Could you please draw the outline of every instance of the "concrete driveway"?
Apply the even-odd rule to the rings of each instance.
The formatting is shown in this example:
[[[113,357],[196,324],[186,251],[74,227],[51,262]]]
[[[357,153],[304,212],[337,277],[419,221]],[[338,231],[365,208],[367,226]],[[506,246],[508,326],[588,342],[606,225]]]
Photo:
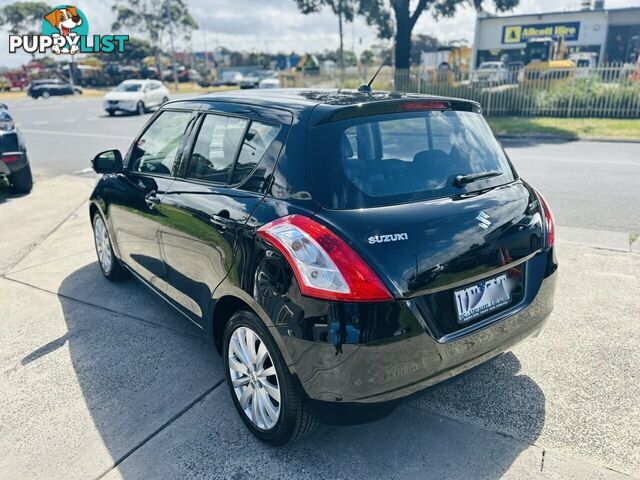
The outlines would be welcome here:
[[[560,228],[559,251],[561,267],[556,309],[543,335],[464,375],[413,397],[387,419],[356,427],[321,427],[306,441],[279,449],[268,448],[250,436],[234,410],[223,376],[221,358],[204,344],[187,321],[133,279],[116,285],[104,280],[95,261],[86,201],[93,181],[76,177],[64,176],[40,180],[30,196],[6,198],[0,206],[0,336],[0,477],[9,479],[92,478],[501,478],[621,478],[640,474],[640,331],[640,256],[600,238],[596,248],[580,245],[570,239],[572,230]]]

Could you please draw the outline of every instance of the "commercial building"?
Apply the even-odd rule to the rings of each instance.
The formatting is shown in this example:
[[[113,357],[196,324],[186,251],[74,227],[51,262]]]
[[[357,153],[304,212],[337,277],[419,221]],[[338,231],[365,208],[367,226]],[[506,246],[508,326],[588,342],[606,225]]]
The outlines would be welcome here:
[[[477,16],[472,58],[472,64],[477,66],[484,61],[500,60],[508,62],[525,61],[525,47],[528,40],[543,37],[564,38],[567,53],[584,52],[592,52],[596,54],[598,63],[627,62],[635,63],[640,46],[640,7],[613,9],[605,9],[602,2],[595,1],[595,7],[576,11],[555,12],[509,16]]]

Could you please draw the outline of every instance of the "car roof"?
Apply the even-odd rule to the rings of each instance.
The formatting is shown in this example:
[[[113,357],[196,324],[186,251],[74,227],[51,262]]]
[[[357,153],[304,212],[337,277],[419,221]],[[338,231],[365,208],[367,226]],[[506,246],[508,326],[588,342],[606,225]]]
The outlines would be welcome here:
[[[346,107],[393,101],[410,100],[448,100],[475,104],[475,102],[453,98],[420,94],[383,91],[374,91],[369,94],[349,89],[252,89],[250,90],[234,90],[213,93],[188,99],[189,102],[213,102],[217,101],[259,105],[260,106],[299,110],[312,109],[317,106],[322,106],[324,110],[336,110]],[[179,100],[171,103],[179,103]]]

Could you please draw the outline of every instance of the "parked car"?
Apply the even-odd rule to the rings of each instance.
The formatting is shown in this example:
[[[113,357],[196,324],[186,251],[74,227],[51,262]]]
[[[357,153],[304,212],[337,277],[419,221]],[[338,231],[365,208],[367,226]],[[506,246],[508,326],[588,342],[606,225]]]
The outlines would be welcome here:
[[[524,68],[524,62],[520,61],[512,61],[507,64],[507,67],[509,74],[508,82],[512,84],[517,84],[519,81],[519,77]]]
[[[540,331],[552,309],[556,278],[555,223],[544,197],[519,176],[482,116],[478,103],[464,100],[384,92],[370,94],[341,90],[230,91],[169,103],[160,109],[137,136],[125,158],[116,150],[102,152],[93,159],[93,168],[102,176],[91,195],[90,212],[100,270],[108,280],[120,280],[130,272],[200,328],[222,356],[231,397],[242,420],[254,435],[273,446],[305,437],[319,421],[348,422],[368,420],[390,412],[402,398],[485,362]]]
[[[240,88],[243,89],[258,88],[259,83],[262,77],[259,72],[255,71],[249,73],[243,77],[239,84]]]
[[[278,77],[269,77],[260,81],[259,84],[258,88],[263,89],[269,89],[280,88],[280,81]]]
[[[83,92],[81,87],[70,84],[60,79],[41,79],[37,80],[33,80],[29,85],[27,91],[28,95],[35,99],[40,98],[40,97],[46,99],[52,96],[60,96],[82,94]]]
[[[15,124],[15,123],[5,104],[0,104],[0,176],[5,177],[8,181],[12,192],[17,193],[27,193],[31,191],[33,182],[26,146],[24,139]]]
[[[272,78],[275,76],[275,72],[271,70],[258,70],[249,73],[243,77],[239,83],[240,89],[259,88],[260,82],[264,79],[268,78]]]
[[[219,85],[224,85],[228,86],[239,85],[243,78],[243,74],[237,71],[225,71],[221,73],[219,82],[216,83]]]
[[[500,85],[509,82],[510,74],[506,66],[503,62],[482,62],[478,68],[473,72],[472,79],[472,83],[482,83],[492,85]]]
[[[188,69],[183,66],[177,67],[177,78],[178,82],[182,83],[187,82],[198,82],[202,81],[202,76],[197,70],[193,69]],[[162,72],[162,77],[165,82],[174,82],[173,72],[171,68],[169,68]]]
[[[10,91],[12,86],[12,84],[10,80],[5,76],[4,75],[0,75],[0,91]]]
[[[126,80],[122,82],[113,90],[107,93],[103,100],[103,107],[110,116],[114,116],[116,112],[136,113],[140,115],[145,114],[151,107],[158,107],[165,103],[169,100],[169,91],[159,80],[141,79],[134,80]]]
[[[574,78],[579,79],[586,79],[593,75],[594,70],[597,66],[597,53],[593,52],[577,52],[575,53],[569,54],[569,58],[575,65],[575,69]]]

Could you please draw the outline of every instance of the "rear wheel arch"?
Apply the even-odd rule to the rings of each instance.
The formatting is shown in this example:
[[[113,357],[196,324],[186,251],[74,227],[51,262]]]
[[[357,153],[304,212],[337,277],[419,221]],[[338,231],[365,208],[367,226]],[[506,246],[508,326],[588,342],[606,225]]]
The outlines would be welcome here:
[[[228,322],[233,315],[240,310],[247,310],[255,314],[270,331],[275,326],[267,314],[253,298],[244,291],[234,288],[225,288],[224,282],[217,290],[218,298],[212,307],[212,312],[209,316],[211,323],[206,329],[209,339],[215,345],[217,352],[222,353],[223,347],[224,330]],[[280,338],[272,333],[275,341],[284,357],[288,360],[288,356]]]
[[[212,319],[212,324],[209,330],[213,342],[218,353],[222,354],[223,348],[223,339],[226,326],[232,316],[237,312],[243,309],[254,311],[246,302],[235,296],[229,294],[218,299],[215,303],[211,317]]]

